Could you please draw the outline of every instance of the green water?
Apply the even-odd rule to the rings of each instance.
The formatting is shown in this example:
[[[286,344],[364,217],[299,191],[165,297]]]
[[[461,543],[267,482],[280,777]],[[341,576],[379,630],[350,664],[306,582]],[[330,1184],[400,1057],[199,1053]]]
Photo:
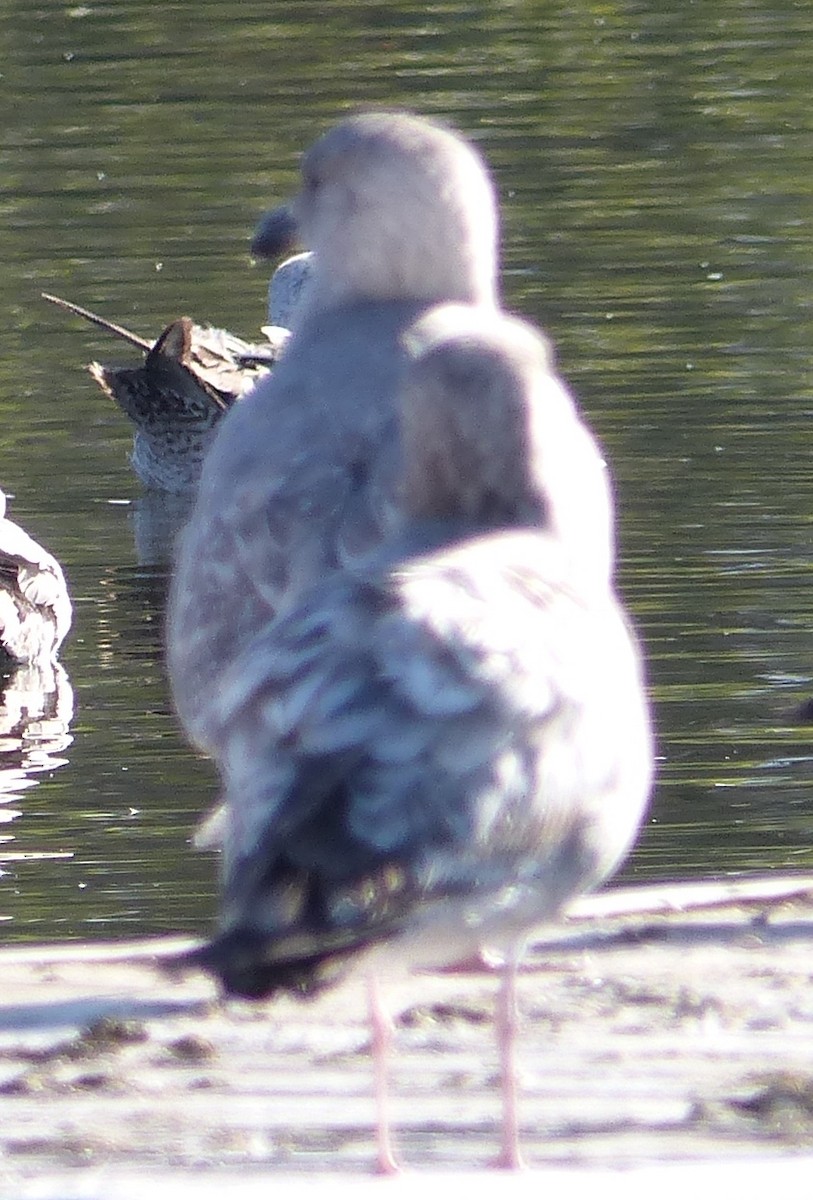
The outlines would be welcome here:
[[[545,325],[557,344],[561,365],[606,447],[618,487],[622,587],[647,647],[662,759],[651,819],[626,870],[631,879],[811,866],[811,731],[792,722],[793,710],[813,691],[810,466],[812,268],[810,75],[813,10],[809,4],[711,0],[607,4],[487,0],[477,3],[149,3],[27,4],[0,5],[0,191],[4,248],[0,287],[0,484],[15,496],[13,512],[66,566],[76,604],[75,630],[63,656],[78,702],[71,745],[21,790],[19,774],[0,775],[8,796],[0,849],[0,931],[15,939],[205,928],[213,904],[215,864],[187,848],[190,827],[216,793],[212,772],[188,751],[172,717],[161,665],[161,572],[137,565],[131,507],[140,490],[127,464],[130,430],[82,369],[89,360],[137,361],[127,347],[42,303],[39,292],[55,291],[151,337],[182,312],[253,338],[264,317],[266,276],[247,256],[256,214],[294,189],[298,154],[326,125],[362,104],[404,107],[446,119],[479,142],[493,170],[503,209],[503,287],[506,305]]]

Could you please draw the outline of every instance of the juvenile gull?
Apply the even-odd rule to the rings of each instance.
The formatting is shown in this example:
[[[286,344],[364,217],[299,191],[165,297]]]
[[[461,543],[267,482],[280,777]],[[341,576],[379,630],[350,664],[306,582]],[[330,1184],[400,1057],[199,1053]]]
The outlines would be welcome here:
[[[6,517],[6,496],[0,489],[0,669],[12,663],[29,664],[38,668],[49,667],[55,660],[58,650],[70,627],[72,616],[72,608],[63,572],[58,562],[19,526]]]
[[[170,671],[177,708],[192,738],[204,749],[216,753],[218,737],[218,678],[255,634],[327,570],[363,554],[380,541],[394,510],[393,484],[397,445],[395,401],[405,358],[401,335],[431,305],[446,300],[495,307],[497,217],[493,189],[479,155],[456,135],[429,122],[401,114],[367,114],[344,121],[324,135],[303,157],[301,190],[290,210],[280,210],[262,226],[263,247],[285,247],[295,221],[302,241],[315,254],[292,337],[275,371],[221,421],[204,465],[195,510],[183,537],[170,602],[168,637]]]
[[[197,959],[219,975],[228,991],[253,998],[284,990],[306,993],[331,984],[357,959],[374,980],[382,968],[446,965],[489,945],[506,954],[498,1026],[503,1098],[502,1166],[519,1166],[513,1026],[516,966],[529,931],[615,870],[637,831],[650,787],[652,760],[649,720],[636,644],[605,574],[595,568],[589,539],[578,550],[566,542],[570,507],[579,503],[578,460],[572,474],[547,470],[583,441],[578,415],[550,369],[545,343],[523,323],[454,307],[433,313],[417,324],[412,339],[419,352],[403,385],[400,527],[362,566],[335,572],[305,591],[286,614],[253,635],[219,683],[220,755],[224,787],[222,900],[218,935]],[[371,985],[371,1011],[378,1082],[384,1080],[382,1015]],[[378,1110],[379,1167],[394,1169],[384,1104]]]

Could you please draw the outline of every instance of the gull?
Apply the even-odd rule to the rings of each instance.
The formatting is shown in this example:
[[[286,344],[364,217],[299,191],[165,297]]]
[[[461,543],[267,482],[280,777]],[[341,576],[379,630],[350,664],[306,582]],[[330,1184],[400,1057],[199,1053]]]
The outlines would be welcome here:
[[[651,730],[639,649],[607,575],[606,512],[596,504],[592,530],[583,517],[584,496],[601,494],[606,476],[595,443],[554,371],[547,343],[527,324],[476,307],[442,306],[419,319],[405,339],[412,355],[397,404],[401,454],[396,481],[400,516],[391,533],[364,561],[334,571],[303,590],[287,611],[255,631],[217,681],[218,761],[225,789],[217,829],[223,848],[218,932],[194,960],[218,975],[228,993],[259,999],[283,990],[303,995],[330,986],[354,965],[367,974],[376,1081],[378,1169],[396,1170],[386,1100],[388,1032],[377,981],[395,970],[451,965],[487,947],[505,957],[497,1023],[503,1114],[498,1166],[520,1167],[516,1058],[516,972],[530,932],[613,872],[629,849],[644,813],[652,776]]]
[[[294,229],[313,257],[293,321],[292,336],[270,376],[221,419],[205,459],[193,513],[181,540],[169,603],[168,658],[176,708],[192,740],[207,753],[216,754],[219,716],[218,680],[253,637],[325,572],[358,559],[381,542],[398,507],[393,490],[398,454],[396,399],[406,358],[403,335],[412,323],[435,304],[450,301],[483,306],[496,313],[497,213],[493,187],[480,154],[457,134],[426,120],[401,113],[367,113],[347,119],[325,133],[303,156],[301,188],[291,207],[279,209],[264,221],[255,241],[265,254],[288,249]]]

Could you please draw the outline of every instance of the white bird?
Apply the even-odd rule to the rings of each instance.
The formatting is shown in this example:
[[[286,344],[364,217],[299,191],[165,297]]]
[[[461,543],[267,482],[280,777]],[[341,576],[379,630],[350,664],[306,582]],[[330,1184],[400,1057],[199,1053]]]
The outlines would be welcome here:
[[[45,667],[52,665],[71,624],[72,608],[62,568],[54,557],[44,549],[19,526],[6,517],[6,496],[0,489],[0,666],[11,663]]]
[[[194,742],[210,753],[217,753],[219,708],[217,680],[252,638],[326,571],[367,552],[381,541],[398,506],[393,491],[398,453],[395,402],[405,360],[403,334],[415,319],[436,303],[451,300],[495,308],[497,218],[493,187],[478,153],[458,136],[425,120],[401,114],[381,113],[354,117],[333,128],[306,153],[302,166],[302,186],[291,211],[281,209],[261,227],[262,249],[287,248],[293,222],[314,257],[289,344],[270,376],[223,417],[206,457],[192,517],[183,536],[170,597],[168,635],[170,673],[178,712]]]
[[[306,993],[330,984],[357,960],[374,980],[380,970],[454,963],[488,945],[506,954],[499,1028],[504,1114],[500,1166],[519,1166],[513,1020],[516,967],[529,932],[613,872],[636,836],[653,774],[650,724],[637,646],[607,577],[606,525],[600,517],[591,533],[578,511],[604,474],[593,442],[554,372],[543,340],[522,322],[457,306],[431,312],[410,334],[417,355],[403,386],[400,425],[403,454],[397,478],[401,517],[397,529],[365,565],[334,572],[304,591],[286,614],[256,630],[212,689],[219,712],[219,763],[226,791],[220,824],[224,847],[219,933],[197,959],[219,975],[229,992],[256,998],[282,990]],[[370,990],[379,1083],[383,1077],[383,1025],[374,987]],[[384,1107],[379,1108],[379,1168],[395,1168]]]

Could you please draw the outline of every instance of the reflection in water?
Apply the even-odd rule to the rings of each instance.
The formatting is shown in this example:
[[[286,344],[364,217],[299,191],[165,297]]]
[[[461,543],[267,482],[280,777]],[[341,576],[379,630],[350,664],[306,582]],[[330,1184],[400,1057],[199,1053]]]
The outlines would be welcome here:
[[[0,678],[0,822],[7,826],[23,814],[17,805],[26,800],[28,792],[37,785],[40,779],[67,765],[69,760],[61,755],[74,741],[69,731],[74,711],[74,696],[66,671],[59,663],[50,663],[45,666],[23,664]],[[5,874],[4,865],[24,857],[32,861],[71,857],[68,852],[12,850],[15,837],[7,829],[0,837],[0,874]],[[0,920],[10,919],[1,913]]]
[[[39,754],[56,754],[66,749],[72,741],[69,731],[74,711],[74,696],[66,671],[58,662],[45,666],[22,664],[0,679],[0,754],[7,755],[18,753],[25,759],[30,756],[39,761]]]
[[[74,710],[74,695],[66,671],[55,658],[72,622],[72,607],[62,569],[57,560],[15,522],[5,516],[6,496],[0,489],[0,822],[7,826],[23,813],[16,806],[44,773],[50,773],[68,763],[61,755],[73,741],[69,732]],[[0,851],[0,863],[19,857],[19,852]],[[0,837],[0,843],[6,846],[15,840],[8,832]],[[52,855],[33,853],[30,857],[41,859]]]
[[[190,513],[193,501],[193,493],[176,494],[149,488],[132,504],[132,522],[136,555],[139,564],[143,566],[166,567],[172,560],[175,542],[179,533]]]

